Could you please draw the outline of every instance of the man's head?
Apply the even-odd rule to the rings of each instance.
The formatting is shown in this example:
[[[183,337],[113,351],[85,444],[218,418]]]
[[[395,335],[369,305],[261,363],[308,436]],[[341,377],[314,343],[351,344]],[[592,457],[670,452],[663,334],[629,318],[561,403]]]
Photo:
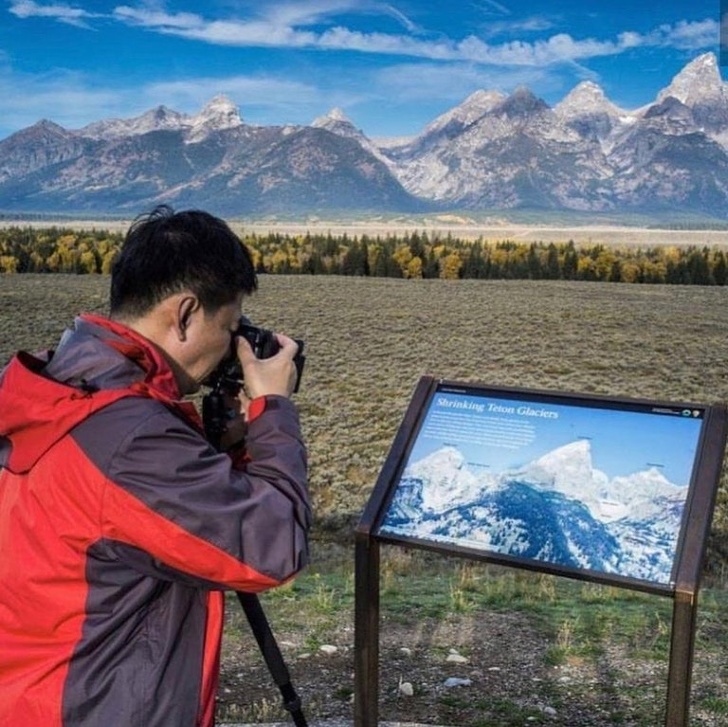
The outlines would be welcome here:
[[[120,256],[113,265],[111,282],[110,317],[127,320],[142,317],[168,296],[187,290],[194,293],[206,309],[212,310],[232,301],[241,293],[248,294],[257,289],[257,281],[250,253],[224,221],[206,212],[194,210],[175,212],[168,206],[159,206],[148,214],[138,217],[127,232]]]
[[[165,205],[135,220],[127,234],[119,257],[112,268],[110,303],[110,317],[126,324],[151,340],[165,353],[174,371],[182,393],[192,393],[230,348],[230,332],[236,328],[243,295],[252,293],[258,285],[250,253],[224,221],[205,212],[195,210],[176,212]]]

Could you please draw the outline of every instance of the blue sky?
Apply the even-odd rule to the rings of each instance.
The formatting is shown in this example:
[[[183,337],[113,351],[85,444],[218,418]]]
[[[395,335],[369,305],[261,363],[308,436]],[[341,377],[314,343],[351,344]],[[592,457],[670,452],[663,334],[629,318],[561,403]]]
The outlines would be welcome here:
[[[561,0],[388,0],[209,0],[205,2],[150,0],[143,2],[0,0],[0,139],[45,117],[72,130],[99,119],[132,117],[161,104],[185,113],[196,113],[214,94],[225,93],[239,106],[244,120],[252,124],[306,124],[337,106],[370,137],[412,135],[477,89],[510,91],[523,84],[553,106],[583,79],[599,83],[612,101],[629,110],[651,101],[683,66],[702,52],[719,52],[719,3],[702,0],[649,2]]]

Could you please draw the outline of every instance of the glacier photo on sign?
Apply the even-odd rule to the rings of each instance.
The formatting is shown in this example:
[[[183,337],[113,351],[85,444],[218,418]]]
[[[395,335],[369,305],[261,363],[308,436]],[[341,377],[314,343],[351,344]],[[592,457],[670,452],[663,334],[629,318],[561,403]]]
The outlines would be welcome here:
[[[541,561],[560,567],[597,572],[669,585],[702,424],[703,410],[674,408],[612,408],[592,402],[585,404],[498,398],[471,393],[435,392],[378,532],[453,545],[523,559]]]

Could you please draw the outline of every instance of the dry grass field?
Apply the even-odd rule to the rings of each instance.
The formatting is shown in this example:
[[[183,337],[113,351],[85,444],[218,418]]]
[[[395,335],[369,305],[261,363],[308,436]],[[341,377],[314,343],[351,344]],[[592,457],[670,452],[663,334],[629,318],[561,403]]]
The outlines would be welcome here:
[[[357,521],[420,375],[500,385],[706,403],[728,400],[728,289],[715,287],[649,286],[589,282],[401,280],[335,277],[261,276],[259,291],[248,300],[245,312],[258,324],[286,332],[306,340],[307,362],[298,402],[310,448],[311,480],[319,532],[340,531]],[[64,327],[81,310],[106,310],[107,277],[50,275],[0,275],[0,365],[18,348],[33,350],[54,344]],[[711,572],[716,573],[728,563],[728,492],[723,484],[710,547]]]
[[[715,287],[648,286],[591,282],[395,280],[370,278],[261,276],[259,292],[248,300],[244,312],[258,323],[306,340],[307,361],[298,402],[309,446],[317,553],[326,541],[348,539],[373,486],[420,375],[511,386],[704,403],[728,400],[728,289]],[[494,617],[487,604],[494,585],[453,580],[446,601],[418,611],[434,592],[410,562],[390,574],[401,596],[390,587],[385,596],[402,610],[387,616],[391,634],[398,619],[405,623],[383,647],[383,718],[474,725],[538,724],[579,725],[658,725],[664,675],[664,649],[669,628],[667,606],[636,602],[634,619],[640,620],[639,636],[618,633],[628,619],[624,603],[605,598],[597,615],[582,596],[576,596],[591,611],[565,611],[558,594],[544,599],[542,582],[531,586],[530,596],[517,575],[500,580],[501,601],[511,605],[524,598],[540,608],[551,602],[551,637],[543,637],[541,611],[532,619],[502,606],[503,613]],[[332,639],[351,640],[351,560],[330,569],[321,561],[290,590],[271,594],[267,602],[288,656],[295,655],[294,683],[303,684],[310,717],[350,715],[352,656],[346,649],[332,658],[307,656]],[[66,324],[81,310],[105,311],[109,278],[53,275],[0,275],[0,366],[19,348],[31,350],[54,344]],[[239,721],[276,718],[278,697],[238,614],[229,616],[219,717]],[[706,591],[705,617],[700,627],[695,683],[695,725],[718,725],[728,718],[728,667],[725,660],[726,624],[718,596]],[[433,683],[433,665],[415,634],[424,636],[441,664],[448,645],[467,650],[473,664],[484,664],[471,694],[444,695]],[[728,490],[724,474],[709,547],[705,583],[723,593],[728,582]],[[523,705],[532,703],[537,691],[558,705],[558,716],[548,717]],[[397,678],[415,682],[415,699],[404,705],[397,691]],[[562,652],[558,667],[549,666],[548,639]],[[500,639],[483,641],[482,650],[473,642],[473,633],[496,632]],[[632,647],[651,650],[657,643],[663,662],[633,652]],[[489,666],[504,659],[502,688]],[[400,646],[410,646],[419,657],[404,664]],[[491,716],[496,693],[508,718]],[[600,656],[578,645],[599,639]],[[599,635],[579,633],[588,624],[599,625]],[[417,590],[420,604],[413,610],[411,598]],[[623,720],[614,716],[619,705]]]

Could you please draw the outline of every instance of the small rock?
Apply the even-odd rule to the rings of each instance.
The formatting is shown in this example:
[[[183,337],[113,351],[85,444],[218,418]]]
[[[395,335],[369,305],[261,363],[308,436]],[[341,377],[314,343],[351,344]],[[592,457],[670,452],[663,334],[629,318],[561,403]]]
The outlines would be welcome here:
[[[451,677],[446,679],[443,685],[446,688],[469,686],[473,683],[470,679],[457,678],[455,677]]]
[[[413,685],[409,682],[400,682],[398,690],[400,695],[408,697],[412,697],[414,694],[414,690]]]
[[[447,655],[446,661],[450,663],[454,663],[463,664],[468,663],[469,659],[465,657],[456,652],[452,652]]]
[[[338,647],[334,645],[324,644],[319,647],[320,651],[328,655],[333,655],[338,651]]]
[[[402,647],[399,651],[403,655],[408,657],[411,656],[412,652],[410,648],[406,647]]]

